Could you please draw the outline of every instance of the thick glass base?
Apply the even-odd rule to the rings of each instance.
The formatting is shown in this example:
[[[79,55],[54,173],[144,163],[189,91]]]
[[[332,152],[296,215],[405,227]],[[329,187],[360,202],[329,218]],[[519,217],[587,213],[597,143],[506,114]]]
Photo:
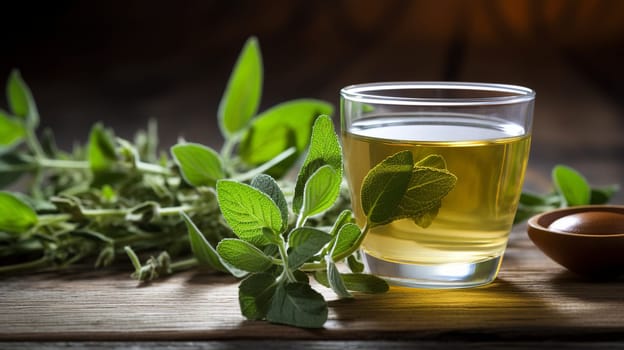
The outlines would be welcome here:
[[[412,287],[445,289],[474,287],[487,284],[493,281],[497,276],[502,260],[502,256],[494,257],[490,259],[469,263],[453,263],[438,265],[426,265],[404,264],[382,260],[366,253],[363,251],[362,256],[367,272],[383,278],[393,285]]]

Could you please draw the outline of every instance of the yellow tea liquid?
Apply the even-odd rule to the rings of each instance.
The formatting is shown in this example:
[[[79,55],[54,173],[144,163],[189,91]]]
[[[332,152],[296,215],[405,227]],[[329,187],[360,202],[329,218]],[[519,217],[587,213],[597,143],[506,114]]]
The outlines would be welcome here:
[[[428,228],[421,228],[408,218],[371,229],[362,245],[363,253],[369,264],[385,262],[409,265],[440,266],[451,269],[456,265],[465,269],[464,264],[476,264],[494,259],[496,264],[500,264],[500,259],[504,251],[517,206],[529,153],[530,139],[521,126],[500,120],[467,118],[463,117],[420,117],[372,118],[356,121],[350,130],[342,133],[347,179],[350,185],[355,215],[361,227],[365,221],[360,202],[360,190],[363,179],[370,169],[387,157],[401,150],[411,149],[415,162],[431,154],[441,154],[447,162],[447,169],[458,177],[456,186],[443,200],[438,216]]]

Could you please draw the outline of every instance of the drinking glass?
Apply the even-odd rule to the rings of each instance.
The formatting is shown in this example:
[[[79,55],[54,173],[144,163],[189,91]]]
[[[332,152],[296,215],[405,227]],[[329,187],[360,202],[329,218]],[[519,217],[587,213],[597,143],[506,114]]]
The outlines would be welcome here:
[[[436,153],[444,158],[448,170],[458,177],[455,186],[443,199],[438,214],[427,228],[420,227],[411,219],[403,219],[370,229],[361,246],[361,256],[368,272],[386,279],[392,284],[416,287],[443,288],[460,288],[487,284],[495,279],[500,267],[519,200],[529,153],[535,93],[531,89],[515,85],[457,82],[387,82],[347,86],[341,90],[341,134],[345,163],[345,171],[350,190],[354,214],[359,225],[363,226],[366,220],[361,205],[360,196],[363,179],[370,169],[390,155],[403,150],[410,150],[415,161]]]

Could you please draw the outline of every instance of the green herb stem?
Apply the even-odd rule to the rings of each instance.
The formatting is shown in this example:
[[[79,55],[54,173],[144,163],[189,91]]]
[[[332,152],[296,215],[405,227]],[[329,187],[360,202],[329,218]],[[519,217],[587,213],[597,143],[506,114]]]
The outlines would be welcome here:
[[[90,168],[89,162],[85,161],[64,160],[58,159],[52,159],[44,157],[35,159],[37,163],[40,167],[49,168],[63,169],[86,170]]]
[[[118,209],[82,209],[81,211],[82,215],[89,217],[116,216],[124,216],[132,213],[133,208],[120,208]],[[197,207],[190,205],[179,205],[181,206],[167,207],[159,207],[157,210],[157,214],[161,216],[165,216],[178,215],[181,211],[190,212],[195,211]]]
[[[196,258],[192,257],[185,259],[181,260],[171,263],[170,268],[172,273],[173,273],[189,269],[195,267],[199,265],[199,261]]]
[[[42,147],[41,146],[33,128],[28,126],[26,136],[26,142],[31,150],[32,150],[37,158],[42,159],[40,158],[45,158],[45,154]]]
[[[50,225],[59,223],[63,223],[70,219],[72,215],[68,214],[47,214],[43,215],[39,215],[37,225],[38,227]]]
[[[362,229],[362,233],[359,237],[357,241],[352,245],[350,249],[332,258],[333,261],[336,262],[344,259],[348,257],[354,253],[360,246],[367,234],[369,230],[369,224],[368,221]],[[310,263],[304,263],[299,269],[306,272],[320,271],[325,270],[327,266],[325,261],[321,260],[320,262]]]
[[[12,265],[0,266],[0,275],[14,273],[22,271],[32,271],[48,266],[51,260],[48,256],[49,255],[45,255],[40,258],[36,260],[26,262]]]
[[[304,225],[307,218],[304,214],[303,216],[303,211],[297,215],[297,218],[295,227],[301,227]]]
[[[288,258],[286,246],[286,244],[282,236],[280,234],[277,244],[282,261],[283,265],[283,270],[282,274],[279,279],[281,279],[285,277],[289,282],[294,282],[297,280],[296,279],[293,274],[289,267],[287,258]]]
[[[135,163],[137,170],[138,170],[144,173],[154,174],[159,175],[169,176],[173,175],[172,171],[170,169],[157,164],[148,163],[146,162],[138,161]]]
[[[296,153],[296,147],[290,147],[284,151],[279,154],[275,157],[259,166],[247,172],[240,174],[231,176],[231,179],[243,182],[251,179],[257,175],[261,174],[265,172],[274,166],[278,164],[292,155]]]

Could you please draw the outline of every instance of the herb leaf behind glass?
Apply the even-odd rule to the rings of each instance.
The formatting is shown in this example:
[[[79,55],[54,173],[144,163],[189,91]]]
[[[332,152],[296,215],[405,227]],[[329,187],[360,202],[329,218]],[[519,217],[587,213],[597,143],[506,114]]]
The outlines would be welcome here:
[[[575,169],[565,165],[557,165],[552,168],[551,176],[554,187],[554,191],[546,194],[537,194],[525,191],[521,194],[517,211],[514,220],[514,224],[522,222],[534,215],[551,210],[570,206],[606,204],[619,189],[619,185],[612,185],[604,187],[591,187],[583,175]]]

